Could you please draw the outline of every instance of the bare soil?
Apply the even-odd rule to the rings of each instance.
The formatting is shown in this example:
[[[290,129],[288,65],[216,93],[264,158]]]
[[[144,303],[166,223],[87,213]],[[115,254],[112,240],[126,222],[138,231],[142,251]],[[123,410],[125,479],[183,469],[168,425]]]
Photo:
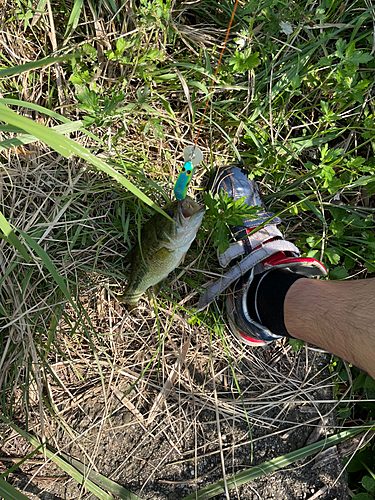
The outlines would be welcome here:
[[[284,339],[264,348],[245,348],[225,329],[223,316],[224,338],[205,327],[188,324],[188,314],[184,317],[161,305],[155,317],[152,302],[142,301],[137,316],[130,315],[113,298],[106,288],[99,287],[82,300],[96,331],[94,351],[81,332],[70,332],[68,322],[61,322],[59,334],[60,347],[66,357],[51,363],[52,369],[60,384],[50,378],[53,399],[61,424],[46,416],[46,432],[50,445],[90,465],[92,469],[114,480],[144,500],[179,500],[199,489],[233,474],[295,450],[337,432],[334,409],[333,386],[327,365],[328,355],[308,346],[295,353]],[[349,498],[339,449],[331,449],[328,454],[313,456],[297,462],[278,472],[254,480],[229,492],[231,499],[330,499],[345,500]],[[12,482],[31,498],[45,500],[65,500],[96,498],[41,455],[36,455],[17,469],[10,477]],[[2,448],[0,473],[10,468],[10,457],[23,457],[32,448],[18,436],[8,435]],[[30,419],[38,423],[37,404]],[[227,498],[223,492],[216,499]]]

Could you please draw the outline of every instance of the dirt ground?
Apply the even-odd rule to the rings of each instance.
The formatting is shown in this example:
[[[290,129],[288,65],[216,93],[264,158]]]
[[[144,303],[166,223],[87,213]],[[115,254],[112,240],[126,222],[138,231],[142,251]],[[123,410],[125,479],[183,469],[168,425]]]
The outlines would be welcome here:
[[[305,347],[296,354],[284,339],[264,348],[244,348],[224,327],[224,337],[208,331],[205,325],[190,325],[185,318],[161,305],[155,317],[152,305],[143,300],[137,316],[129,315],[112,297],[107,289],[99,287],[84,304],[97,331],[94,357],[92,348],[80,333],[71,334],[68,323],[62,323],[59,333],[61,344],[65,346],[65,361],[57,360],[51,364],[53,372],[60,381],[59,385],[51,378],[52,397],[59,415],[60,425],[47,416],[46,432],[51,446],[72,456],[120,484],[144,500],[177,500],[223,478],[287,453],[337,432],[334,410],[333,386],[327,366],[328,356],[314,348]],[[331,449],[328,454],[309,457],[230,491],[230,498],[245,500],[281,498],[286,500],[303,499],[349,499],[339,450]],[[45,500],[66,500],[95,498],[55,465],[37,454],[10,475],[10,481],[31,498]],[[32,449],[18,436],[8,436],[2,451],[0,473],[12,465],[7,457],[20,457]],[[38,421],[36,406],[30,420]],[[224,492],[213,498],[226,499]]]

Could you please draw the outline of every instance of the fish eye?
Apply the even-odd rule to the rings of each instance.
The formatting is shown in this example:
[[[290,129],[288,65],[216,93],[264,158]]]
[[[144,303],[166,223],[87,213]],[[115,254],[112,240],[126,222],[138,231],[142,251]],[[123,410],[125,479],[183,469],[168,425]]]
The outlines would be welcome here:
[[[184,173],[185,172],[185,168],[183,167],[181,172]]]
[[[189,170],[186,171],[187,175],[190,175],[191,171]]]

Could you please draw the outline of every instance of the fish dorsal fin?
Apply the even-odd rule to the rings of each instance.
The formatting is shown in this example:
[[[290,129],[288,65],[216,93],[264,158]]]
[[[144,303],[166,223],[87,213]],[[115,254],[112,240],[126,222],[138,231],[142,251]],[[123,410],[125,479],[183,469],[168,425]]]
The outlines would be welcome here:
[[[132,261],[135,254],[136,245],[134,245],[128,252],[126,256],[127,257],[127,261],[130,262]]]
[[[157,283],[158,284],[153,285],[153,290],[155,297],[157,297],[162,287],[165,280],[164,279]]]

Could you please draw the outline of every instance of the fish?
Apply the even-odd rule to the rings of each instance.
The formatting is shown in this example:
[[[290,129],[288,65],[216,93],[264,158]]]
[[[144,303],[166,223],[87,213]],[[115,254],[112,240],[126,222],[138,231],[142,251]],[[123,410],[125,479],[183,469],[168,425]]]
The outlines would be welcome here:
[[[118,300],[125,303],[126,307],[130,311],[137,307],[140,298],[151,285],[156,296],[167,276],[179,265],[183,262],[186,254],[195,238],[202,221],[206,208],[188,197],[182,200],[176,200],[166,205],[164,210],[172,220],[168,219],[160,213],[153,215],[146,223],[141,231],[140,241],[131,252],[131,273],[129,281],[123,294],[117,295]]]

